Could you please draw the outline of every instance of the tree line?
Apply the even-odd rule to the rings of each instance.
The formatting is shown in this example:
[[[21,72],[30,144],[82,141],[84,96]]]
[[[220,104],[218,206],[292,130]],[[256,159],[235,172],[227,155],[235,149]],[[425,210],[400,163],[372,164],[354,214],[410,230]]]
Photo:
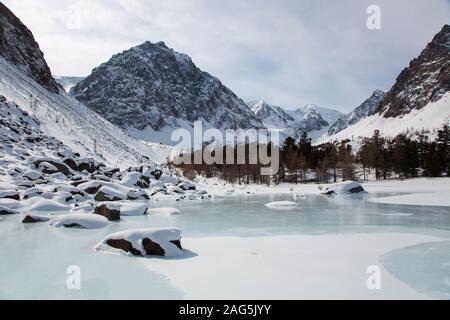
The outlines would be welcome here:
[[[236,164],[194,164],[195,153],[204,153],[202,149],[187,155],[192,159],[191,164],[183,163],[176,166],[173,162],[168,165],[180,168],[185,176],[192,179],[198,175],[209,178],[216,177],[231,183],[246,184],[293,183],[322,183],[337,182],[341,180],[368,180],[371,176],[378,180],[392,178],[436,177],[450,176],[450,130],[448,125],[444,125],[438,132],[435,138],[431,139],[429,133],[425,131],[406,134],[400,134],[393,138],[383,137],[378,130],[369,138],[364,138],[357,142],[347,140],[330,142],[319,145],[313,145],[306,132],[302,134],[301,138],[297,140],[289,137],[276,149],[279,154],[280,165],[278,171],[271,176],[264,176],[260,174],[263,165],[258,159],[251,164],[250,153],[251,144],[245,145],[245,161],[238,161],[237,147],[233,149]],[[271,145],[258,145],[267,149],[270,156]],[[224,146],[221,154],[227,154],[229,146]]]

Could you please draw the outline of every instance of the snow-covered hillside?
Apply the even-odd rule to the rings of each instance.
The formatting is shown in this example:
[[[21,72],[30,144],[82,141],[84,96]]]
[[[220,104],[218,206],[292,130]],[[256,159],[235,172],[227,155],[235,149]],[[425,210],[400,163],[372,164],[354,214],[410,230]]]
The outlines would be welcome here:
[[[282,131],[283,135],[298,138],[305,132],[311,137],[314,138],[321,136],[326,132],[327,132],[331,124],[335,123],[343,114],[340,112],[332,109],[322,108],[312,104],[303,107],[292,111],[270,105],[264,101],[260,100],[247,103],[255,114],[262,122],[265,127],[271,129],[278,129]]]
[[[376,114],[364,119],[333,136],[325,136],[315,142],[318,144],[328,141],[350,139],[354,141],[364,137],[371,137],[377,129],[383,135],[389,137],[393,137],[401,133],[412,133],[424,130],[430,131],[430,137],[434,137],[438,130],[442,128],[444,124],[450,125],[450,93],[447,93],[442,99],[436,102],[431,102],[425,107],[419,110],[414,110],[404,115],[393,118],[386,118],[382,115]]]
[[[0,94],[4,95],[7,99],[18,104],[26,111],[35,116],[42,124],[42,130],[49,136],[56,137],[75,151],[86,156],[91,156],[111,165],[123,167],[136,165],[142,162],[154,161],[161,163],[171,154],[172,148],[158,144],[144,144],[131,137],[120,129],[110,123],[76,100],[70,97],[63,92],[56,94],[48,91],[0,56]]]
[[[328,132],[329,135],[333,135],[338,133],[344,130],[350,126],[355,124],[371,115],[378,109],[381,102],[384,98],[386,94],[383,90],[376,90],[372,95],[372,96],[365,101],[352,112],[351,113],[339,118],[330,128]]]
[[[75,152],[94,158],[109,165],[124,167],[135,165],[142,163],[164,162],[173,150],[169,147],[156,144],[144,144],[131,137],[110,123],[76,100],[68,96],[53,78],[42,53],[31,32],[15,15],[0,3],[0,94],[7,98],[11,102],[20,105],[23,110],[36,117],[44,134],[58,139]]]
[[[115,55],[107,62],[93,70],[92,74],[75,86],[71,92],[74,97],[108,120],[142,139],[153,141],[157,141],[159,135],[155,133],[192,125],[196,121],[201,120],[208,126],[220,129],[244,129],[262,127],[262,123],[258,120],[245,103],[226,87],[216,78],[196,67],[189,56],[176,52],[168,47],[162,42],[154,43],[146,42],[141,45]],[[167,135],[163,133],[163,138],[167,141]]]

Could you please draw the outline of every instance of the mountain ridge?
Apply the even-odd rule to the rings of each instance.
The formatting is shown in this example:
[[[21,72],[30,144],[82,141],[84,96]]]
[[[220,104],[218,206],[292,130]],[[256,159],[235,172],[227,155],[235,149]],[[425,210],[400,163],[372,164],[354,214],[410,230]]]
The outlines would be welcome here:
[[[72,89],[71,95],[99,114],[125,130],[130,129],[144,130],[149,127],[156,131],[161,131],[167,127],[173,128],[182,127],[187,123],[192,124],[196,121],[202,120],[211,126],[221,129],[246,129],[258,127],[262,127],[262,123],[256,118],[246,104],[216,78],[198,68],[189,56],[175,51],[167,47],[164,42],[153,43],[148,41],[140,45],[114,55],[111,59],[93,70],[91,74]]]

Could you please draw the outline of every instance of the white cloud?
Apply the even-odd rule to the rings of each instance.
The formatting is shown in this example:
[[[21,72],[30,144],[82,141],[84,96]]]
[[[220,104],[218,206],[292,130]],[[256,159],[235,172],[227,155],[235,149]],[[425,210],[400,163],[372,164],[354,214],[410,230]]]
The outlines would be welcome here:
[[[366,0],[317,1],[309,0],[260,1],[256,0],[224,0],[220,1],[202,0],[65,0],[5,0],[4,3],[30,27],[41,46],[54,73],[60,75],[88,75],[93,68],[109,59],[113,54],[148,40],[155,42],[162,40],[175,50],[189,54],[198,66],[216,76],[244,99],[263,98],[272,103],[293,108],[308,103],[315,103],[348,111],[356,106],[376,88],[388,89],[393,83],[397,74],[418,54],[447,21],[450,14],[449,0],[412,1]],[[369,31],[366,26],[366,8],[372,4],[380,5],[382,13],[382,31]]]

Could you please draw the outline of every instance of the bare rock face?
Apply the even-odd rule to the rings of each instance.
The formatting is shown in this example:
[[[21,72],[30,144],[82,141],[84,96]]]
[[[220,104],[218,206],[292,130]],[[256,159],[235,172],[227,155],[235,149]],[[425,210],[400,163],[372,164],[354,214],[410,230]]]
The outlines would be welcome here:
[[[55,93],[59,93],[59,86],[53,77],[49,68],[45,60],[44,55],[40,49],[31,32],[4,4],[0,3],[0,55],[23,71],[48,90]]]
[[[71,91],[71,95],[111,122],[125,129],[133,129],[142,130],[150,126],[153,130],[159,131],[165,127],[178,128],[185,122],[192,124],[198,120],[203,120],[212,126],[221,129],[262,127],[261,121],[257,119],[248,106],[216,78],[198,68],[187,55],[176,52],[168,47],[162,42],[156,43],[146,42],[138,46],[113,56],[110,60],[93,70],[92,74],[75,86]]]
[[[377,112],[384,115],[386,118],[397,117],[408,113],[412,110],[419,110],[423,108],[431,102],[435,102],[441,99],[446,92],[450,91],[450,25],[445,25],[439,33],[434,38],[422,52],[420,56],[412,61],[408,67],[402,71],[393,87],[387,94],[383,100]]]

